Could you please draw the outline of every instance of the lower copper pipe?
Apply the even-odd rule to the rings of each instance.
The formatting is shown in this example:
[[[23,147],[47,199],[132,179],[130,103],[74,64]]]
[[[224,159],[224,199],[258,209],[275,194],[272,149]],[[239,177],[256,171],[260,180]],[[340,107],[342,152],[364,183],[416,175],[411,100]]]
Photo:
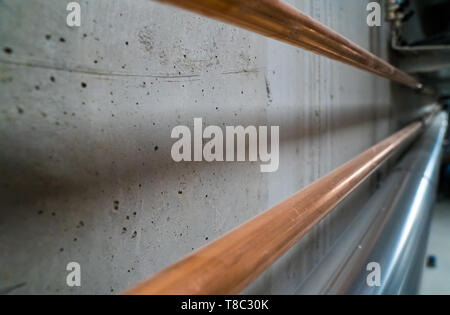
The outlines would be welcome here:
[[[196,252],[164,270],[149,280],[144,282],[126,293],[131,294],[234,294],[239,292],[255,279],[266,269],[297,242],[316,224],[395,152],[403,148],[417,136],[426,123],[426,120],[413,123],[351,160],[275,207],[260,215]]]
[[[415,89],[420,89],[424,86],[409,75],[403,72],[320,23],[293,7],[278,0],[157,0],[157,1],[170,4],[228,23],[256,32],[261,34],[311,51],[316,53],[392,80]]]

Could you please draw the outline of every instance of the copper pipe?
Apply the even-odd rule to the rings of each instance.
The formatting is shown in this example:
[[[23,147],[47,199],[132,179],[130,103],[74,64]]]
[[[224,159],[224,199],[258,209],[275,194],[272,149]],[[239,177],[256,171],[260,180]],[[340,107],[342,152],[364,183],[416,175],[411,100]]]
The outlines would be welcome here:
[[[293,45],[350,65],[400,83],[415,89],[420,89],[424,86],[409,75],[403,72],[320,23],[293,7],[278,0],[156,0],[164,3],[168,3],[224,22],[232,24]]]
[[[419,134],[426,122],[424,121],[413,123],[381,142],[312,184],[280,204],[258,216],[194,253],[164,270],[149,280],[142,283],[135,288],[127,292],[127,294],[235,294],[242,290],[297,242],[316,224],[395,152],[403,148],[408,144]]]

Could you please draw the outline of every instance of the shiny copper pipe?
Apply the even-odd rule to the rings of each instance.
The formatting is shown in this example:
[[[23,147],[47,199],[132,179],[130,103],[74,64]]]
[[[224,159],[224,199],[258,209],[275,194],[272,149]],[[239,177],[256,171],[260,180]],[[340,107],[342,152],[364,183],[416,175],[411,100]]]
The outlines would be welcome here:
[[[409,144],[419,133],[425,124],[425,120],[413,123],[356,157],[275,207],[260,215],[184,259],[164,270],[149,280],[142,283],[135,288],[127,292],[127,294],[234,294],[239,292],[255,279],[266,269],[297,242],[316,224],[395,152]]]
[[[272,38],[294,45],[359,68],[400,83],[415,89],[419,89],[423,87],[417,80],[352,42],[293,7],[278,0],[156,0],[164,3],[168,3],[200,14],[253,31]]]

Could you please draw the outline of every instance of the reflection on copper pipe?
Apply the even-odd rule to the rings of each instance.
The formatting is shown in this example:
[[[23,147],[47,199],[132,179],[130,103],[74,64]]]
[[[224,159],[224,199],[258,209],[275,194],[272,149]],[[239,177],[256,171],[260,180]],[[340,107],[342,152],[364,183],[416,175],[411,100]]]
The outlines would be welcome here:
[[[255,279],[266,269],[297,242],[316,224],[395,152],[403,148],[408,144],[418,135],[425,124],[425,120],[411,124],[358,156],[312,184],[285,201],[234,230],[184,259],[164,270],[149,280],[128,291],[127,294],[234,294],[239,292]]]
[[[408,86],[415,89],[420,89],[424,87],[417,80],[369,52],[293,7],[278,0],[157,0],[157,1],[170,4],[253,31],[272,38],[294,45],[359,68]]]

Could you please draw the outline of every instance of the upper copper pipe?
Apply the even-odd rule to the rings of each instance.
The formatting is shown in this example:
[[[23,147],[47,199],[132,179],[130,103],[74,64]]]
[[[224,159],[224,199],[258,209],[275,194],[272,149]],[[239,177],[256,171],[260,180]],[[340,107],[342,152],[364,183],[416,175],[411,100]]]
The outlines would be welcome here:
[[[260,215],[184,259],[164,270],[149,280],[142,283],[135,288],[127,292],[127,294],[234,294],[239,292],[255,279],[266,269],[297,242],[317,223],[395,152],[409,144],[421,130],[425,124],[425,120],[413,123],[356,157],[275,207]]]
[[[409,75],[403,72],[320,23],[293,7],[278,0],[157,0],[157,1],[170,4],[253,31],[272,38],[309,50],[316,53],[342,62],[400,83],[415,89],[420,89],[424,86]]]

